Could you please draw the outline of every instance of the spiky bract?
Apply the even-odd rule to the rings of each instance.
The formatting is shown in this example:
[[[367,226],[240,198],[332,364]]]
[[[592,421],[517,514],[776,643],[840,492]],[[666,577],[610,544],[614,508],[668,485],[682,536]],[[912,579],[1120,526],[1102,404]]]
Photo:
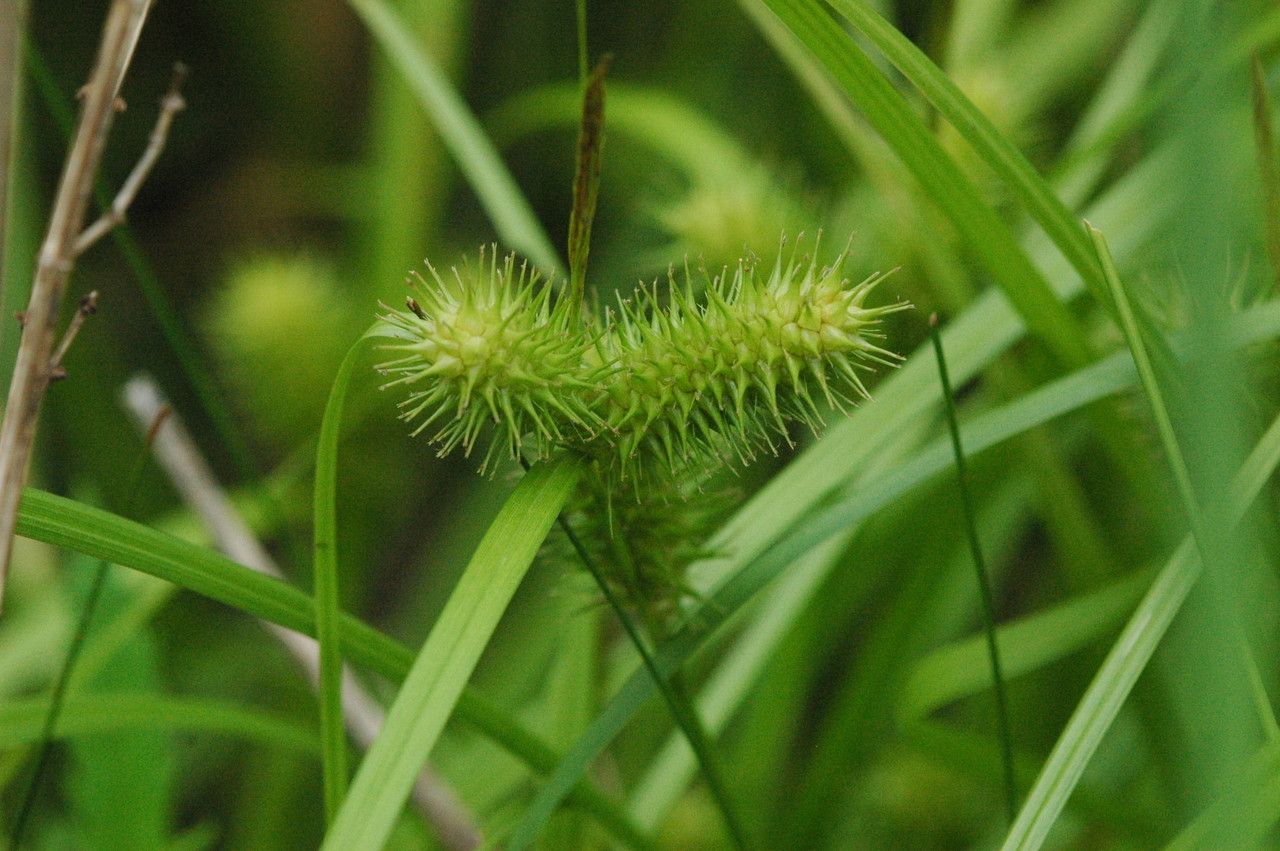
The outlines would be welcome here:
[[[864,305],[882,274],[852,285],[840,272],[840,260],[828,268],[793,257],[785,263],[779,258],[767,278],[746,262],[712,280],[698,299],[687,275],[683,286],[672,279],[667,289],[643,288],[634,303],[622,302],[595,350],[599,362],[613,367],[593,407],[610,427],[595,442],[608,436],[624,478],[657,462],[671,470],[715,461],[749,461],[762,447],[771,450],[788,439],[787,422],[800,421],[816,429],[821,421],[820,402],[838,408],[868,394],[859,373],[873,363],[894,364],[899,357],[873,342],[881,336],[874,328],[882,316],[906,306],[900,303],[872,308]]]
[[[428,264],[429,280],[414,274],[407,311],[387,310],[382,317],[394,342],[384,347],[401,354],[379,369],[394,378],[383,386],[406,385],[412,388],[402,405],[402,418],[417,422],[413,435],[429,430],[442,456],[460,447],[468,455],[487,424],[494,433],[482,467],[488,467],[504,449],[514,454],[527,445],[539,455],[592,429],[596,416],[580,402],[587,374],[581,367],[589,343],[568,303],[552,301],[550,289],[525,262],[517,266],[513,254],[499,262],[496,250],[481,249],[477,266],[464,265],[443,276]]]

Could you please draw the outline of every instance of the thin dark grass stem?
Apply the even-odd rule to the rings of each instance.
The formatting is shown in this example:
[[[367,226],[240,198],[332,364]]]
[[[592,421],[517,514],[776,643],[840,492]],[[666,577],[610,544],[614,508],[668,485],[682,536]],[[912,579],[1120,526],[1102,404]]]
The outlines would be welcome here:
[[[558,524],[616,615],[656,685],[667,703],[673,719],[683,732],[699,764],[705,781],[719,809],[731,841],[739,850],[751,848],[742,825],[732,805],[709,738],[686,691],[677,682],[678,674],[669,679],[662,674],[638,625],[608,582],[597,564],[562,514],[557,519]],[[528,470],[528,466],[522,459],[521,464]]]
[[[590,72],[589,53],[588,49],[587,32],[586,0],[576,0],[576,24],[579,79],[580,85],[585,89]]]
[[[48,710],[43,723],[31,778],[15,821],[11,836],[11,848],[21,848],[24,835],[30,821],[41,784],[49,763],[57,726],[77,661],[89,634],[92,621],[108,579],[110,564],[105,560],[98,563],[79,619],[60,670],[52,688]],[[149,430],[145,443],[133,465],[128,479],[125,516],[132,513],[141,489],[140,484],[150,453],[155,434],[168,414],[168,407],[161,409]]]
[[[962,507],[982,604],[987,647],[992,671],[997,708],[998,735],[1001,744],[1007,813],[1010,823],[1016,818],[1018,799],[1006,689],[996,637],[994,600],[987,569],[976,527],[974,506],[968,484],[967,466],[961,440],[951,384],[938,328],[937,314],[930,316],[930,334],[937,361],[954,455]]]

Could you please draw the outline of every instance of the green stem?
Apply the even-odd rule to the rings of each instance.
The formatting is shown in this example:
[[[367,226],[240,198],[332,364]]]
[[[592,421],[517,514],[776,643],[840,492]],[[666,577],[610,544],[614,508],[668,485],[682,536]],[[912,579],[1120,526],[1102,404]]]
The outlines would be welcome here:
[[[944,352],[938,330],[938,320],[936,314],[930,317],[930,333],[943,390],[943,399],[950,433],[963,512],[983,609],[986,642],[992,670],[997,708],[998,735],[1001,743],[1007,812],[1011,824],[1017,813],[1017,794],[1007,696],[996,637],[994,599],[975,521],[975,515],[968,483],[968,472],[962,445],[952,390]]]

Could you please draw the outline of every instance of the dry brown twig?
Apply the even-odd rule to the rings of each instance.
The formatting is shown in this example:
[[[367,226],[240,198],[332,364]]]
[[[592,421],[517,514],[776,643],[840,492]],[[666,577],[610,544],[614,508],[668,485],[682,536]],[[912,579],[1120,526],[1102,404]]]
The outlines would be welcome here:
[[[187,506],[196,514],[218,549],[244,566],[277,579],[284,579],[281,571],[231,503],[180,419],[172,412],[154,436],[153,455]],[[421,813],[436,829],[443,845],[453,851],[469,851],[482,845],[484,839],[471,813],[449,786],[426,765],[414,785],[413,797]],[[376,737],[385,719],[382,708],[347,669],[343,670],[343,714],[353,739],[366,749]],[[147,376],[135,376],[123,388],[122,402],[143,433],[160,412],[168,407],[156,383]],[[295,659],[313,685],[319,684],[319,651],[315,639],[264,621],[265,626]]]
[[[82,106],[80,120],[66,160],[35,271],[29,304],[23,315],[23,327],[0,435],[0,602],[8,571],[21,491],[25,483],[42,402],[50,381],[61,374],[61,358],[90,311],[83,303],[59,345],[55,349],[55,328],[75,259],[122,220],[125,212],[160,155],[175,114],[184,106],[179,88],[186,70],[178,65],[169,91],[161,102],[161,110],[149,143],[107,213],[84,230],[84,223],[92,190],[114,115],[119,108],[118,95],[152,0],[114,0],[108,12],[94,70],[81,92]]]

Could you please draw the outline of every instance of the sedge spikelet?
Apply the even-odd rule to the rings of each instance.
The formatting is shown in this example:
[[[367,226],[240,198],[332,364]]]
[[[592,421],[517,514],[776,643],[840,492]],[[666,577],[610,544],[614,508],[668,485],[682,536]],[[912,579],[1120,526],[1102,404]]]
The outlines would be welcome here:
[[[490,469],[505,450],[514,456],[525,449],[537,457],[591,429],[597,418],[579,399],[587,377],[581,368],[588,342],[569,303],[553,300],[551,288],[526,263],[516,264],[514,254],[498,261],[496,248],[481,249],[478,266],[463,265],[444,277],[428,264],[429,279],[417,274],[408,282],[413,293],[404,311],[387,309],[381,317],[393,342],[383,347],[400,355],[379,367],[390,379],[383,388],[402,384],[412,389],[401,405],[403,419],[416,423],[413,435],[427,432],[442,456],[460,448],[469,455],[484,428],[492,428],[492,438],[481,469]]]
[[[894,365],[900,358],[876,343],[881,336],[876,327],[883,316],[907,306],[901,303],[869,308],[865,300],[884,277],[876,274],[854,285],[840,271],[843,254],[831,266],[821,267],[814,261],[792,256],[785,264],[780,256],[766,277],[746,262],[712,280],[698,299],[687,272],[682,286],[672,277],[664,294],[656,287],[642,288],[634,302],[621,302],[592,353],[596,362],[606,367],[602,389],[592,406],[609,427],[593,443],[607,443],[623,479],[656,465],[677,473],[682,468],[735,460],[746,464],[763,448],[776,452],[778,443],[788,441],[787,422],[799,421],[816,430],[822,422],[820,402],[839,409],[868,394],[860,374],[876,363]]]

